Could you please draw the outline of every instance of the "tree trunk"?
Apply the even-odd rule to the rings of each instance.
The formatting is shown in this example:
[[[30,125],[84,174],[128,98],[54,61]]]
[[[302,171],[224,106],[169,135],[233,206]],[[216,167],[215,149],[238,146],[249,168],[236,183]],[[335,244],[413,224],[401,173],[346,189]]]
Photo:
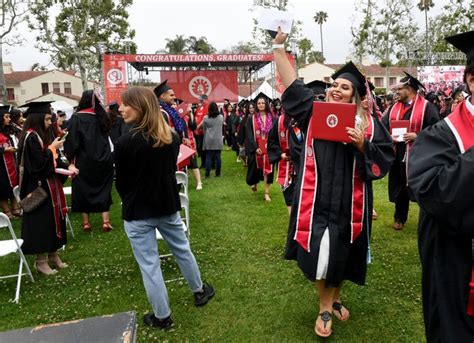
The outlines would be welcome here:
[[[80,53],[76,53],[76,57],[78,68],[79,66],[79,71],[81,79],[82,85],[82,91],[84,91],[88,90],[88,82],[87,71],[83,63],[81,54]]]
[[[321,51],[323,59],[324,59],[324,53],[323,42],[322,27],[322,23],[320,23],[320,33],[321,47]]]
[[[429,53],[428,34],[428,23],[427,10],[426,1],[425,4],[425,9],[424,7],[425,13],[425,47],[427,60],[427,64],[430,65],[431,63],[431,57]]]
[[[1,101],[5,106],[8,102],[7,98],[5,80],[4,76],[3,61],[3,55],[2,38],[0,38],[0,97]]]

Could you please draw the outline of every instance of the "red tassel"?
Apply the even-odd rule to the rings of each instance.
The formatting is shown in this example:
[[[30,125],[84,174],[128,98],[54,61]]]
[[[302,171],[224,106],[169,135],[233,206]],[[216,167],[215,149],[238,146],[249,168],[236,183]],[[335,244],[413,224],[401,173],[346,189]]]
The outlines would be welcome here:
[[[474,316],[474,265],[472,266],[471,275],[471,281],[469,284],[470,289],[470,293],[468,302],[467,315],[470,316]]]

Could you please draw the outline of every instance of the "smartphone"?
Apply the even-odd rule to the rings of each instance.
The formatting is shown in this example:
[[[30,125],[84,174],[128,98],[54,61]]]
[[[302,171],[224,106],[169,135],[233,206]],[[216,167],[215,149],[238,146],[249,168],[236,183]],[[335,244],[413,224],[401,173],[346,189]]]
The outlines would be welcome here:
[[[66,138],[68,134],[68,132],[67,132],[61,137],[60,141],[65,141]]]

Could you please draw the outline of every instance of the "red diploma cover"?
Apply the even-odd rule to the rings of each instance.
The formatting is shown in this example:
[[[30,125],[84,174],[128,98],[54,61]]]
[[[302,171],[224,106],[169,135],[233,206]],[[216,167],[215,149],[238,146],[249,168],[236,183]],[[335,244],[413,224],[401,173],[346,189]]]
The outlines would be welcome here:
[[[350,143],[352,142],[346,131],[346,127],[355,128],[355,119],[357,108],[356,104],[340,103],[313,102],[313,111],[312,115],[315,119],[311,121],[312,125],[312,138],[320,140],[324,140]]]
[[[402,142],[403,140],[403,134],[409,132],[410,122],[409,120],[394,120],[390,121],[390,132],[392,136],[392,137],[395,141]]]
[[[190,160],[193,155],[196,151],[187,146],[183,144],[180,145],[180,150],[178,155],[177,164],[178,169],[180,169],[190,164]]]

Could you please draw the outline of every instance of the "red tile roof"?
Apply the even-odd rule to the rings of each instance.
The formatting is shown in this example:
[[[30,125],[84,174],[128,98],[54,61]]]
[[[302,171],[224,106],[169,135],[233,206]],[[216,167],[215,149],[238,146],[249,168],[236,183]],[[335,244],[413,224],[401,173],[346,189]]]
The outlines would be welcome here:
[[[4,75],[5,79],[5,83],[6,85],[13,84],[20,84],[20,83],[42,75],[49,72],[50,71],[16,71],[18,72],[14,72],[8,73]]]

